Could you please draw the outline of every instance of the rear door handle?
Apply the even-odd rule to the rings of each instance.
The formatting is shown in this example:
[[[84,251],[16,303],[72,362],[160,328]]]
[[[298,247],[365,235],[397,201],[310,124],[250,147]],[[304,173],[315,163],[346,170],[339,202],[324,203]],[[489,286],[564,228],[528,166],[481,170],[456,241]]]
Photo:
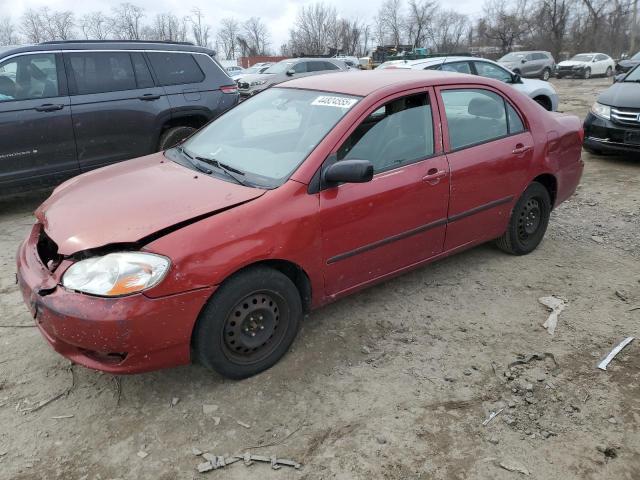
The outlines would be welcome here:
[[[138,98],[139,100],[148,101],[152,101],[160,99],[160,95],[154,94],[146,94],[139,97]]]
[[[35,110],[39,112],[50,112],[60,110],[64,108],[64,105],[58,104],[44,104],[38,107],[35,107]]]
[[[432,184],[437,184],[441,178],[445,177],[447,175],[447,171],[445,170],[439,170],[436,168],[432,168],[428,170],[427,175],[425,175],[421,180],[426,181]]]
[[[516,145],[516,146],[512,152],[512,154],[516,155],[520,155],[524,154],[530,150],[531,148],[530,146],[526,146],[520,143]]]

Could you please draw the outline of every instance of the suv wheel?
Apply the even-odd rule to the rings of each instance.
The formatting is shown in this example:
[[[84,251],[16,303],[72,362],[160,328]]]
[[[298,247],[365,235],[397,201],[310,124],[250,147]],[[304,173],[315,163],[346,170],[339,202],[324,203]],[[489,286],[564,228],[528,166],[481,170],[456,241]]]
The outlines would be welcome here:
[[[197,357],[202,364],[228,378],[237,379],[247,378],[271,367],[283,357],[289,349],[298,332],[303,314],[301,297],[294,283],[284,274],[271,268],[257,267],[240,272],[223,283],[201,313],[194,331],[192,343]]]
[[[544,68],[541,75],[541,79],[545,81],[548,81],[550,78],[551,74],[551,70],[548,68]]]
[[[187,138],[197,130],[192,127],[182,126],[178,126],[167,129],[162,135],[159,142],[158,150],[162,151],[166,150],[175,146],[179,143]]]

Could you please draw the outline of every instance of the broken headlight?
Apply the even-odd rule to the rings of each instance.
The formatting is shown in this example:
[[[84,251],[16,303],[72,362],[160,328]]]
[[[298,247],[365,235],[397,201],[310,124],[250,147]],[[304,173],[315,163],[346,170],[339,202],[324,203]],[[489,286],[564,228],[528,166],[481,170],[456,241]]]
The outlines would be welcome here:
[[[62,280],[62,285],[68,289],[95,295],[106,296],[123,296],[143,291],[157,285],[164,277],[170,266],[170,261],[165,257],[154,254],[138,252],[125,252],[121,253],[113,253],[102,256],[79,261],[71,266],[64,274]]]

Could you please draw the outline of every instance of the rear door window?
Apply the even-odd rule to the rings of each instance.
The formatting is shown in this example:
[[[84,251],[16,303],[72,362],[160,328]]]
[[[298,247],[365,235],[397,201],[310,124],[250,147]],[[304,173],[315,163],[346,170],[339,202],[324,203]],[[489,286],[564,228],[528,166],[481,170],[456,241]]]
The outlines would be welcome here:
[[[55,54],[34,54],[15,57],[0,64],[0,102],[54,97],[59,96],[58,75]]]
[[[308,62],[300,62],[296,64],[295,64],[293,68],[294,72],[297,73],[305,73],[309,71],[308,66]]]
[[[152,78],[151,73],[147,65],[142,53],[137,52],[135,53],[131,53],[131,56],[134,68],[135,75],[138,88],[149,88],[155,86]]]
[[[512,75],[507,71],[502,68],[490,63],[486,62],[475,62],[475,67],[478,75],[484,77],[495,79],[508,83],[512,81]]]
[[[149,52],[147,55],[156,74],[160,85],[165,86],[196,83],[202,82],[205,78],[204,74],[191,54],[185,53],[163,52]]]
[[[79,95],[131,90],[137,88],[133,66],[129,52],[72,52],[64,54],[68,59],[75,84],[74,93]]]
[[[459,89],[454,90],[445,90],[441,93],[448,125],[450,144],[452,151],[502,138],[508,135],[508,124],[505,101],[501,96],[491,91],[480,89]]]

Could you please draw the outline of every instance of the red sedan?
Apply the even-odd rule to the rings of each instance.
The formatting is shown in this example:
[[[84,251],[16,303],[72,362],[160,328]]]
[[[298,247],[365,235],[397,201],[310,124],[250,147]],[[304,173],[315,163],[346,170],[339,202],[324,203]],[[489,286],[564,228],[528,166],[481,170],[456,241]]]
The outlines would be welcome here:
[[[25,299],[44,337],[61,355],[88,367],[114,373],[142,372],[197,361],[227,377],[243,378],[269,368],[287,352],[296,335],[304,313],[385,279],[493,239],[502,250],[520,256],[537,248],[546,232],[551,210],[573,194],[582,175],[581,147],[583,134],[579,118],[546,112],[538,104],[499,81],[451,73],[389,70],[314,76],[291,81],[257,95],[215,120],[177,148],[84,174],[59,186],[36,212],[37,222],[17,253],[18,279]]]

